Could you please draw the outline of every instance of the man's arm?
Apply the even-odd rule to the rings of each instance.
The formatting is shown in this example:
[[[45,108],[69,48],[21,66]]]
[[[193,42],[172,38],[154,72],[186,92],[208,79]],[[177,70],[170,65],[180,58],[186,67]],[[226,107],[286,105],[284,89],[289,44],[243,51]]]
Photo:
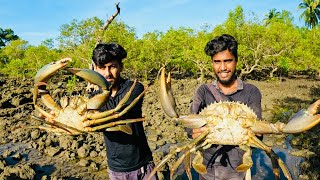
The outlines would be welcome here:
[[[205,95],[203,86],[199,86],[195,92],[194,96],[193,96],[191,105],[190,106],[190,113],[193,114],[198,114],[202,108],[203,108],[205,104],[204,101],[204,97]],[[192,129],[190,128],[186,128],[186,131],[189,138],[195,138],[199,136],[205,129],[206,128],[196,128]]]
[[[190,106],[190,113],[193,114],[198,114],[203,107],[204,105],[204,97],[203,99],[204,95],[204,92],[202,87],[200,86],[195,92],[194,96],[193,96],[191,105]]]

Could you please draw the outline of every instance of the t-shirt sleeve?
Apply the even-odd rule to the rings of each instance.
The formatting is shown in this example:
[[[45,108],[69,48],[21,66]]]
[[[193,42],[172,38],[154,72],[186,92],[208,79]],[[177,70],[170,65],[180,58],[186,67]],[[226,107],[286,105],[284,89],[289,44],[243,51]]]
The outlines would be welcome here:
[[[204,89],[203,85],[201,86],[199,86],[195,92],[194,96],[193,96],[191,105],[190,106],[190,113],[193,114],[198,114],[203,107],[204,105]],[[190,128],[185,128],[186,132],[187,132],[187,136],[190,138],[192,138],[192,129]]]
[[[261,100],[262,96],[260,91],[257,87],[253,86],[252,87],[250,93],[250,100],[249,98],[248,106],[250,106],[257,115],[258,119],[262,119],[262,113]]]
[[[200,86],[199,86],[195,92],[194,96],[193,96],[191,105],[190,106],[190,113],[193,114],[198,114],[203,107],[204,105],[204,86],[202,85]]]

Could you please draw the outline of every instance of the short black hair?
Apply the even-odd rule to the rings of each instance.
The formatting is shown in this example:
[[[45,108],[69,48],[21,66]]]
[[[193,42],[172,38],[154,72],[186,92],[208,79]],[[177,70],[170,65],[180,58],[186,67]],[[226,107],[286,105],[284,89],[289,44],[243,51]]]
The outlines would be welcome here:
[[[237,53],[238,47],[238,43],[233,36],[232,36],[228,34],[224,34],[220,36],[218,36],[216,37],[207,43],[204,49],[205,53],[212,58],[214,55],[220,52],[224,51],[228,49],[233,55],[234,56],[236,61],[238,60],[238,51]]]
[[[122,65],[122,60],[127,57],[127,53],[125,49],[120,45],[116,43],[112,42],[110,43],[103,43],[97,44],[97,45],[93,51],[92,58],[92,59],[96,66],[102,67],[106,64],[110,62],[115,60],[118,61],[119,64]]]

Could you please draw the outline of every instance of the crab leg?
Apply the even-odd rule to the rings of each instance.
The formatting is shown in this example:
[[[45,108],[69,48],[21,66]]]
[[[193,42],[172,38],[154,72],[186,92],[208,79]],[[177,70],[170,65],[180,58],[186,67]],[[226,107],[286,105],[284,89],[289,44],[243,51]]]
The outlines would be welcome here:
[[[244,153],[243,158],[243,164],[240,165],[235,169],[239,172],[244,172],[251,168],[251,167],[253,164],[253,162],[251,156],[252,152],[250,146],[244,145],[240,145],[239,147],[246,152]]]
[[[53,99],[49,94],[43,94],[42,96],[41,94],[41,99],[42,101],[45,105],[46,106],[50,109],[53,110],[61,110],[61,108]]]
[[[117,125],[113,127],[107,128],[106,131],[121,131],[127,134],[132,135],[132,130],[130,126],[126,124],[124,125]]]
[[[190,151],[192,150],[188,150],[186,154],[185,160],[184,161],[184,165],[185,169],[188,179],[192,179],[191,170],[191,158]],[[173,174],[172,175],[173,177]]]
[[[75,135],[74,132],[69,131],[72,130],[78,133],[79,134],[83,132],[77,129],[66,125],[59,122],[53,121],[55,122],[50,122],[46,120],[35,116],[31,116],[31,118],[32,118],[45,123],[51,126],[53,126],[54,127],[37,126],[37,128],[50,131],[51,132],[58,132],[56,131],[64,132],[71,135]],[[56,127],[58,128],[55,128]]]
[[[61,110],[61,108],[52,98],[49,94],[41,94],[41,98],[42,102],[50,109],[55,111],[54,112]],[[50,113],[48,113],[37,105],[36,102],[36,101],[38,94],[38,87],[39,85],[43,85],[43,83],[39,83],[35,85],[33,93],[33,103],[36,110],[37,110],[46,117],[50,118],[54,118],[53,117]]]
[[[199,150],[198,152],[197,150],[196,155],[193,160],[192,163],[193,168],[196,169],[197,172],[201,174],[203,174],[207,173],[207,169],[206,168],[203,164],[203,159],[204,161],[202,153]]]
[[[47,112],[41,108],[37,105],[34,105],[35,109],[41,113],[43,115],[49,119],[53,119],[55,117],[53,115]]]
[[[274,124],[264,121],[257,121],[253,127],[252,126],[252,130],[256,133],[263,134],[269,134],[294,133],[298,133],[306,131],[310,129],[319,123],[320,123],[320,114],[316,114],[318,109],[319,109],[320,103],[320,99],[309,106],[310,107],[306,110],[301,110],[292,117],[288,123],[289,124],[283,124],[285,123],[278,122]]]
[[[95,119],[89,120],[84,121],[84,126],[90,126],[95,125],[106,122],[112,120],[116,119],[122,116],[126,113],[141,99],[145,92],[146,92],[147,88],[145,88],[145,90],[131,102],[131,104],[127,106],[127,107],[120,112],[119,113],[115,112],[120,109],[127,100],[128,99],[130,95],[126,98],[125,97],[122,99],[126,99],[123,101],[121,100],[117,107],[114,109],[100,113],[99,112],[97,116],[94,113],[91,117],[90,115],[91,118],[95,117],[99,117],[99,116],[103,115],[107,116],[107,117],[99,119]],[[108,114],[109,114],[112,116],[108,116]],[[128,94],[124,95],[127,96],[127,95]],[[112,115],[110,114],[114,114]]]
[[[185,169],[188,179],[190,180],[192,179],[190,167],[190,153],[196,151],[196,147],[194,147],[190,149],[190,145],[189,147],[188,145],[184,147],[185,149],[185,153],[182,154],[179,158],[173,165],[170,169],[170,179],[172,180],[173,178],[174,173],[181,163],[184,161],[185,165]]]
[[[285,164],[271,148],[266,145],[253,134],[250,134],[249,142],[250,146],[255,147],[256,147],[265,151],[270,158],[272,162],[273,172],[276,178],[278,179],[280,178],[280,174],[279,165],[283,173],[288,180],[291,180],[292,178],[290,173],[286,165]]]
[[[105,111],[100,113],[89,114],[85,117],[88,119],[98,119],[106,117],[111,115],[112,114],[113,114],[121,109],[123,105],[127,102],[130,97],[133,90],[136,84],[136,79],[128,92],[120,101],[118,105],[113,109]],[[142,95],[138,97],[141,98],[144,93],[146,89],[141,93]]]
[[[182,162],[184,159],[184,165],[187,176],[189,180],[192,180],[192,177],[190,168],[190,164],[191,158],[190,154],[196,152],[196,156],[194,158],[192,162],[192,166],[195,168],[198,173],[203,174],[207,173],[206,167],[203,164],[203,156],[200,151],[197,150],[202,149],[202,145],[196,146],[198,147],[193,146],[194,144],[191,145],[186,145],[185,149],[187,149],[185,153],[181,155],[177,161],[174,164],[170,170],[170,179],[173,179],[173,175],[176,170]]]
[[[146,120],[143,118],[138,118],[136,119],[129,119],[121,120],[113,122],[107,123],[109,124],[105,124],[93,127],[85,127],[85,131],[91,132],[103,129],[106,129],[106,131],[120,131],[124,132],[128,134],[132,134],[132,131],[130,127],[120,126],[115,126],[118,125],[130,123],[138,122]]]
[[[169,152],[163,159],[160,163],[158,163],[151,173],[148,179],[150,179],[150,177],[154,176],[157,171],[173,156],[177,153],[178,153],[184,150],[189,147],[193,147],[194,146],[199,142],[205,137],[206,137],[209,132],[209,130],[207,130],[205,131],[197,137],[187,144],[174,150]],[[197,172],[201,171],[200,172],[200,173],[203,172],[203,168],[204,168],[206,173],[206,169],[203,163],[199,170],[197,167],[194,167]],[[171,167],[170,174],[171,177],[173,173],[172,171],[176,170],[178,166],[178,162],[177,164],[176,162],[172,169]],[[178,160],[180,164],[185,157],[187,155],[183,154],[180,161]],[[191,148],[188,153],[196,151],[197,148]],[[201,146],[198,147],[202,147],[202,144]]]

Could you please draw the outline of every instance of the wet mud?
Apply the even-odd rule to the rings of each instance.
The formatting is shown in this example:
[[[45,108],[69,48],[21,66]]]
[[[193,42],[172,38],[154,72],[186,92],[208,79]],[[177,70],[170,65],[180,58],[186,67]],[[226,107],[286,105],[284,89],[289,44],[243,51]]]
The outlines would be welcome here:
[[[33,83],[31,79],[14,79],[5,77],[1,75],[0,82],[0,179],[108,179],[106,155],[106,149],[101,132],[86,134],[76,136],[58,135],[35,128],[43,123],[31,118],[35,113],[32,102],[32,93]],[[304,79],[287,79],[283,81],[249,81],[257,86],[262,91],[262,98],[263,118],[274,123],[278,120],[286,122],[292,114],[300,109],[305,108],[320,97],[320,81]],[[156,164],[172,149],[188,141],[186,133],[181,125],[173,121],[164,114],[159,102],[158,84],[156,80],[154,83],[147,82],[143,83],[149,86],[143,103],[143,114],[146,119],[144,123],[149,145],[153,152],[154,160]],[[299,179],[320,179],[320,173],[320,145],[319,140],[320,124],[309,131],[300,135],[289,136],[269,136],[263,139],[268,145],[272,145],[287,149],[286,140],[295,151],[290,151],[294,156],[304,158],[298,165],[299,173],[294,175]],[[193,93],[197,86],[201,83],[196,79],[174,79],[172,84],[177,103],[179,114],[187,114]],[[82,94],[87,84],[82,81],[76,82],[76,86],[70,85],[70,77],[64,76],[49,82],[48,88],[52,96],[56,100],[65,95],[76,94]],[[158,175],[163,180],[174,159],[171,159],[167,165],[163,167]],[[181,166],[176,173],[178,179],[182,177],[183,167]]]

